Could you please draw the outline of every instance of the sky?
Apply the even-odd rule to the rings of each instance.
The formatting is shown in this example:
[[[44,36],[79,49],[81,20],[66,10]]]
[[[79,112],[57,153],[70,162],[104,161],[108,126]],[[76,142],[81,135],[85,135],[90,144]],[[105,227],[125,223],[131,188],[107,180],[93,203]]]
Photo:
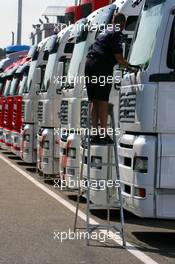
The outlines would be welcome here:
[[[29,37],[30,33],[33,31],[32,24],[37,24],[38,20],[41,15],[48,5],[65,6],[73,5],[75,1],[73,0],[23,0],[23,16],[22,37],[22,43],[25,44],[30,44]],[[3,48],[11,44],[12,40],[12,33],[10,32],[14,31],[15,33],[15,40],[16,42],[17,20],[18,0],[0,0],[0,7],[1,11],[0,20],[0,47]]]

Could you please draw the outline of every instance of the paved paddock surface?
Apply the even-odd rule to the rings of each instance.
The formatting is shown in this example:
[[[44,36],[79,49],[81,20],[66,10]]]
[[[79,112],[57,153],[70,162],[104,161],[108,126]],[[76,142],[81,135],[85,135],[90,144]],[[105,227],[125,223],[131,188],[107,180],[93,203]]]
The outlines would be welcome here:
[[[127,249],[122,248],[119,244],[111,240],[104,243],[92,241],[90,246],[86,246],[86,241],[78,239],[73,240],[67,239],[62,242],[58,238],[60,232],[68,232],[68,229],[73,230],[75,198],[75,193],[61,192],[50,185],[45,184],[42,180],[37,177],[34,168],[28,166],[11,154],[3,152],[0,156],[0,179],[1,177],[0,189],[0,264],[47,264],[61,263],[65,264],[92,263],[100,264],[107,263],[127,264],[128,263],[148,263],[146,264],[166,263],[175,264],[175,221],[158,220],[148,219],[141,219],[125,212],[126,232],[127,241],[130,243]],[[85,225],[84,218],[85,204],[81,203],[81,213],[79,219],[79,226],[84,227]],[[92,215],[93,219],[98,222],[102,222],[105,212],[101,211]],[[111,215],[112,221],[114,221],[118,213],[115,209]],[[81,228],[81,232],[86,231]]]

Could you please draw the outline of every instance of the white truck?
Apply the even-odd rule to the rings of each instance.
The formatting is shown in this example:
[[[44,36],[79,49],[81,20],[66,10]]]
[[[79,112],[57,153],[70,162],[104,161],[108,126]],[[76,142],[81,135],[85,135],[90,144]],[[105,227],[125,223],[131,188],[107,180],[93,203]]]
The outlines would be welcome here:
[[[74,39],[70,38],[70,34],[74,26],[70,26],[65,28],[52,38],[52,42],[48,43],[45,48],[49,54],[48,61],[43,79],[43,83],[39,93],[38,108],[38,125],[39,129],[37,137],[37,157],[38,169],[45,175],[59,175],[59,165],[60,145],[59,132],[58,130],[60,126],[60,106],[62,94],[61,90],[62,86],[62,81],[64,81],[62,77],[67,75],[67,71],[71,58],[74,46]]]
[[[44,57],[44,48],[46,44],[48,39],[44,39],[43,41],[38,44],[38,46],[33,46],[33,51],[31,55],[32,59],[31,59],[29,72],[27,82],[27,86],[23,94],[22,107],[22,120],[23,124],[21,132],[20,155],[23,161],[27,163],[35,163],[37,155],[36,156],[37,149],[36,145],[37,137],[37,106],[38,94],[36,89],[38,89],[37,85],[39,86],[41,85],[42,77],[39,71],[42,69],[42,73],[43,75],[46,66],[47,60],[47,56]]]
[[[140,17],[139,22],[130,51],[129,58],[130,64],[140,66],[140,70],[126,73],[123,78],[120,96],[119,116],[121,129],[124,133],[119,141],[118,148],[120,171],[123,193],[123,203],[125,208],[135,214],[141,217],[162,218],[175,218],[175,179],[174,175],[175,165],[175,123],[174,116],[175,94],[175,0],[146,0]]]
[[[65,134],[61,142],[61,159],[63,163],[61,167],[64,171],[62,169],[61,174],[65,173],[64,174],[65,180],[68,187],[73,188],[77,188],[77,181],[79,176],[80,156],[80,143],[81,137],[80,133],[81,123],[81,103],[84,92],[83,90],[85,85],[84,78],[84,69],[86,58],[87,52],[90,46],[94,41],[98,31],[98,26],[103,31],[106,24],[110,23],[114,12],[116,8],[116,4],[101,8],[95,11],[87,17],[87,21],[82,28],[80,35],[77,39],[73,54],[68,72],[68,87],[70,88],[64,91],[61,106],[61,126],[62,130],[67,129],[68,134],[68,138],[65,138]]]
[[[75,63],[73,68],[74,72],[78,69],[76,73],[78,77],[84,76],[84,69],[85,65],[86,57],[89,47],[94,41],[97,35],[100,31],[93,30],[93,26],[96,25],[99,27],[105,26],[110,23],[114,12],[116,10],[125,14],[127,19],[126,26],[124,33],[126,37],[125,53],[127,53],[131,42],[135,27],[141,8],[142,4],[141,3],[132,8],[132,1],[117,1],[112,4],[98,10],[89,16],[92,18],[91,25],[91,29],[89,32],[85,41],[82,41],[77,45],[82,46],[82,53],[83,55],[79,63],[75,69]],[[69,107],[68,116],[68,120],[72,120],[72,122],[69,121],[71,127],[81,130],[82,128],[86,128],[87,120],[87,98],[85,84],[82,78],[82,82],[76,82],[74,89],[74,93],[76,96],[68,98],[64,98],[63,100],[68,102]],[[79,133],[71,133],[67,140],[67,157],[66,172],[65,177],[69,183],[71,181],[68,179],[75,179],[79,177],[80,161],[83,149],[80,146],[80,137]],[[91,155],[94,162],[98,162],[107,160],[107,156],[106,147],[102,146],[92,146],[91,151]],[[91,167],[91,174],[95,180],[99,179],[99,174],[101,179],[106,179],[106,174],[103,168],[96,169]],[[111,102],[114,103],[115,109],[117,109],[118,101],[118,92],[114,86],[111,92]],[[92,200],[95,201],[97,192],[96,189],[92,195],[93,196]],[[80,48],[75,46],[75,51],[80,54]],[[118,123],[117,120],[118,114],[116,114],[116,124]],[[74,114],[80,112],[80,115],[76,115]],[[101,201],[101,192],[99,198]],[[86,175],[83,176],[86,178]]]

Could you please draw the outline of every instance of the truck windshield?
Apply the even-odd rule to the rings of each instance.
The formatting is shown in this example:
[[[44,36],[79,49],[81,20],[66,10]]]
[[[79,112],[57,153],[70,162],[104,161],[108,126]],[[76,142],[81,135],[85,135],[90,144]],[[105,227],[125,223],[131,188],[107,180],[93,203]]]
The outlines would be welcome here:
[[[129,57],[129,63],[133,65],[142,65],[144,70],[145,69],[146,69],[149,64],[154,48],[155,43],[156,39],[156,35],[161,23],[162,15],[163,11],[163,7],[165,0],[146,0],[144,8],[141,14],[140,21],[135,35],[133,41]]]
[[[67,80],[68,84],[68,87],[73,88],[74,88],[74,84],[76,81],[76,79],[78,76],[79,67],[83,57],[86,41],[82,41],[84,42],[80,42],[77,44],[75,46],[72,58],[70,64],[68,72]]]
[[[7,79],[5,87],[3,94],[3,96],[7,96],[10,90],[12,80],[11,79]]]
[[[28,76],[29,75],[25,74],[19,84],[19,85],[18,89],[19,87],[18,91],[16,91],[15,95],[20,95],[21,96],[22,95],[24,90],[26,89]]]
[[[19,81],[20,77],[19,76],[17,77],[18,76],[14,77],[11,83],[11,86],[8,94],[6,95],[10,95],[13,96],[14,95],[18,85],[19,85]]]
[[[44,77],[43,84],[42,82],[41,92],[47,92],[47,91],[49,87],[52,74],[54,68],[55,62],[57,55],[57,53],[52,53],[54,54],[50,54],[49,57],[45,72]]]
[[[0,84],[0,95],[1,97],[4,93],[4,91],[7,79],[6,81],[5,77],[4,80],[3,78]]]
[[[31,63],[30,61],[30,66],[28,74],[27,83],[23,91],[23,93],[29,93],[31,87],[32,81],[32,80],[36,66],[38,57],[39,57],[39,49],[37,48],[35,48],[35,52],[33,53]]]
[[[0,84],[0,96],[2,94],[3,86],[3,81],[1,79]]]
[[[27,83],[23,91],[23,93],[29,93],[31,87],[32,81],[32,80],[36,66],[37,62],[37,60],[33,60],[32,62],[31,60],[29,72],[28,74]]]
[[[81,9],[81,14],[83,18],[86,17],[91,13],[92,13],[92,4],[90,3],[86,3],[88,4],[83,4],[81,7],[80,5]]]
[[[68,13],[66,13],[65,16],[65,22],[67,25],[75,23],[74,22],[75,18],[75,14],[72,12]]]

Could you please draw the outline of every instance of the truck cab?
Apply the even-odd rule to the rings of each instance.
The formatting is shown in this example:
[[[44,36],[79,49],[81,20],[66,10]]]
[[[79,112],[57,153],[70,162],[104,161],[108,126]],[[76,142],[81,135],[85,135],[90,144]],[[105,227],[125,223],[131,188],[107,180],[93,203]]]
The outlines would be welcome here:
[[[97,27],[101,25],[105,25],[111,21],[114,12],[116,8],[114,4],[95,11],[87,17],[87,19],[84,23],[78,37],[77,38],[76,43],[71,61],[68,72],[67,80],[67,88],[63,89],[63,97],[61,105],[61,127],[67,129],[68,133],[68,138],[65,144],[65,136],[61,144],[67,145],[66,151],[62,151],[63,153],[67,152],[66,164],[65,171],[65,177],[67,182],[70,182],[71,179],[76,180],[79,175],[80,149],[80,143],[81,137],[79,133],[81,126],[81,110],[84,93],[84,69],[86,60],[86,56],[89,48],[95,40],[97,33]],[[85,103],[87,107],[87,98]]]
[[[36,162],[37,152],[36,154],[37,149],[36,145],[37,139],[37,120],[38,98],[38,91],[40,88],[41,84],[44,74],[47,62],[48,57],[46,55],[44,58],[44,48],[48,39],[49,38],[45,39],[36,46],[34,46],[30,53],[31,59],[26,89],[24,90],[22,104],[22,124],[23,122],[21,132],[20,155],[23,161],[27,163],[32,163]]]
[[[76,23],[80,18],[81,20],[81,10],[80,6],[76,5],[78,6],[71,6],[66,8],[65,11],[65,22],[68,26],[69,25]]]
[[[8,71],[6,74],[6,78],[7,78],[6,82],[2,96],[2,102],[1,100],[2,106],[1,104],[2,110],[2,127],[3,133],[2,142],[2,148],[5,149],[10,149],[11,145],[11,140],[10,133],[12,120],[13,106],[13,99],[9,96],[13,79],[13,77],[17,69],[17,66],[12,66],[12,68],[8,70]]]
[[[20,63],[21,59],[22,58],[26,56],[27,52],[28,51],[20,51],[22,52],[18,52],[10,53],[9,57],[2,62],[1,67],[2,67],[1,69],[3,70],[0,77],[0,141],[3,145],[3,147],[5,147],[4,140],[4,135],[3,131],[4,123],[5,105],[6,99],[4,95],[6,89],[7,92],[10,88],[11,82],[12,81],[11,72],[15,71],[15,67]]]
[[[60,106],[62,94],[61,90],[62,88],[62,80],[64,80],[62,77],[66,76],[67,69],[71,58],[74,47],[74,39],[69,39],[71,31],[73,27],[72,25],[64,29],[57,35],[50,39],[45,47],[45,52],[49,53],[48,61],[45,72],[41,89],[39,93],[38,108],[38,123],[39,127],[37,139],[37,144],[38,148],[37,153],[37,159],[38,169],[46,175],[57,175],[59,172],[59,158],[56,153],[60,152],[56,149],[60,147],[59,146],[55,129],[60,128]]]
[[[26,62],[27,58],[25,57],[16,62],[13,67],[11,71],[14,72],[11,74],[12,78],[11,84],[9,88],[9,89],[6,94],[5,108],[4,117],[4,127],[3,131],[4,135],[5,143],[8,150],[11,150],[12,145],[12,141],[13,119],[14,109],[15,95],[18,90],[19,84],[21,80],[22,76],[22,72],[20,75],[18,72],[19,68]]]
[[[18,79],[18,84],[13,96],[14,104],[13,111],[12,124],[11,139],[12,143],[11,150],[16,156],[20,156],[20,141],[21,137],[22,119],[22,98],[23,92],[26,88],[28,75],[29,69],[29,61],[26,61],[24,64],[19,66],[15,74],[16,79]]]
[[[100,0],[102,1],[96,0],[81,0],[81,5],[80,3],[82,17],[86,17],[93,12],[98,9],[100,9],[100,8],[110,4],[116,0],[111,1],[113,0]]]
[[[79,60],[79,65],[77,59],[77,68],[74,63],[73,72],[77,69],[76,76],[84,76],[84,69],[86,60],[86,56],[90,45],[94,42],[97,35],[100,31],[105,29],[106,25],[111,23],[112,18],[113,14],[116,9],[120,12],[122,12],[126,15],[127,19],[126,27],[124,33],[126,37],[126,43],[133,35],[135,25],[138,18],[139,13],[141,9],[141,4],[135,8],[133,8],[130,1],[117,1],[110,5],[106,6],[96,11],[90,15],[87,19],[92,20],[89,24],[92,28],[88,33],[85,40],[84,39],[80,40],[76,48],[76,45],[74,51],[77,51],[80,57],[80,49],[78,46],[82,45],[82,56]],[[75,128],[79,130],[85,129],[87,125],[87,97],[85,83],[82,79],[81,81],[75,83],[75,86],[69,94],[69,96],[67,92],[67,98],[64,98],[64,105],[67,100],[68,110],[68,120],[67,124],[70,124],[70,128]],[[76,133],[71,133],[67,140],[69,147],[67,151],[67,158],[66,177],[69,179],[79,175],[80,157],[83,150],[80,147],[80,143],[81,137]],[[99,157],[100,152],[100,159],[106,160],[106,151],[103,146],[93,146],[93,157]],[[116,106],[118,98],[118,94],[115,89],[112,93],[111,100]],[[69,70],[71,73],[71,64],[73,64],[74,53],[70,66]],[[100,27],[93,31],[93,26]],[[77,116],[73,113],[78,112],[81,114]],[[129,21],[132,21],[132,25],[129,24]],[[129,18],[134,17],[134,20]],[[98,175],[98,170],[95,174]],[[103,28],[100,26],[103,25]],[[75,57],[77,58],[77,54]],[[102,177],[106,177],[105,175]],[[69,77],[69,71],[68,74]],[[117,120],[117,114],[116,117]]]
[[[120,173],[122,183],[124,207],[133,213],[141,217],[164,218],[175,218],[175,183],[174,178],[175,150],[175,139],[174,104],[175,94],[174,90],[175,82],[175,65],[174,61],[175,49],[175,4],[173,0],[160,0],[154,1],[150,0],[146,0],[141,14],[136,32],[131,47],[129,55],[129,63],[136,66],[139,66],[140,70],[132,70],[126,73],[123,78],[120,95],[119,114],[120,125],[123,135],[120,139],[118,146]]]
[[[8,76],[7,72],[3,72],[2,74],[1,72],[0,81],[0,95],[1,93],[0,98],[0,146],[1,148],[4,147],[4,139],[3,135],[4,119],[5,103],[4,91],[6,86],[6,82],[8,81]]]

